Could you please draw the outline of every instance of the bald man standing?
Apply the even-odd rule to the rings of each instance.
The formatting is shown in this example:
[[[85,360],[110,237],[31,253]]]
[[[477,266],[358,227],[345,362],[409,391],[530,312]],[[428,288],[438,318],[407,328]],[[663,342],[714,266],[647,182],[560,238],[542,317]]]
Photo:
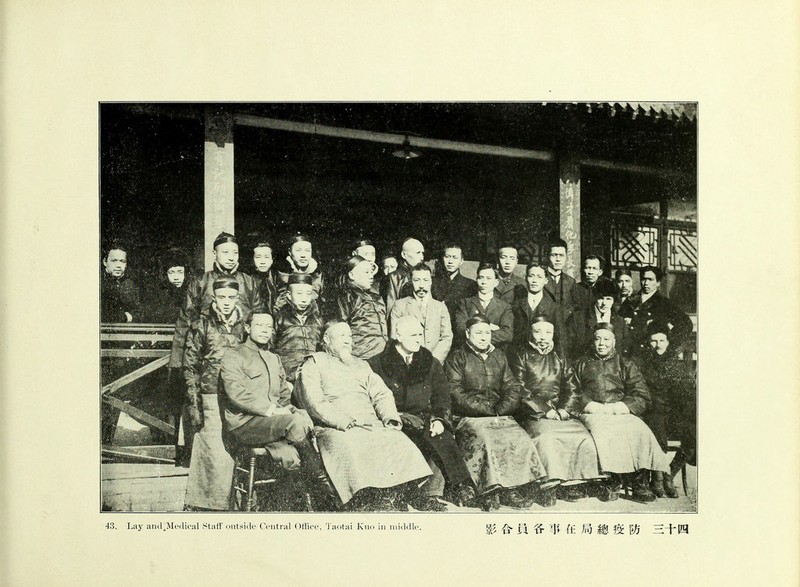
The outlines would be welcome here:
[[[451,415],[451,403],[448,384],[442,366],[422,344],[424,336],[423,327],[415,317],[407,315],[397,319],[394,325],[393,342],[381,353],[368,361],[374,372],[380,376],[392,392],[403,423],[403,431],[417,446],[426,458],[434,474],[422,488],[423,495],[417,497],[411,504],[418,509],[429,511],[442,511],[445,507],[436,499],[443,496],[445,485],[450,488],[451,500],[463,504],[471,500],[475,495],[468,471],[452,432]]]
[[[386,297],[386,304],[387,314],[391,314],[391,311],[396,301],[402,298],[413,294],[410,283],[411,279],[411,268],[424,262],[424,247],[420,241],[414,238],[408,238],[403,242],[400,257],[400,262],[396,270],[388,275],[388,285]]]

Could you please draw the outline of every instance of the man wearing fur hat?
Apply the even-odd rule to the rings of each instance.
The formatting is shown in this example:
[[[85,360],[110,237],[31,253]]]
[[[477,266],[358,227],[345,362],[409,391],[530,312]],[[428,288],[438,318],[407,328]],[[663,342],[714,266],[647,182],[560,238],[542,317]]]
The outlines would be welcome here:
[[[451,499],[463,504],[471,500],[475,495],[470,476],[455,440],[451,420],[451,402],[448,383],[442,366],[422,344],[424,337],[423,327],[415,317],[408,315],[398,319],[394,325],[393,343],[389,344],[381,354],[370,359],[369,363],[375,373],[379,375],[392,392],[403,423],[403,430],[426,457],[434,475],[422,489],[424,495],[418,496],[412,504],[418,509],[432,511],[441,511],[445,508],[437,499],[443,496],[446,483],[451,491]]]
[[[156,283],[146,291],[148,299],[145,309],[145,322],[175,325],[183,307],[189,288],[199,277],[192,267],[187,255],[178,248],[169,248],[159,261],[159,271]],[[184,405],[185,389],[183,378],[177,369],[158,371],[159,404],[152,413],[164,413],[164,419],[178,426]],[[187,465],[191,447],[186,445],[187,435],[184,433],[183,444],[176,444],[176,465]],[[176,438],[167,438],[165,434],[157,429],[151,429],[151,439],[154,444],[172,442]]]
[[[147,321],[158,324],[176,324],[181,311],[185,302],[190,285],[199,278],[193,269],[187,256],[179,248],[169,248],[161,259],[158,278],[156,285],[151,293],[152,298],[146,309]]]

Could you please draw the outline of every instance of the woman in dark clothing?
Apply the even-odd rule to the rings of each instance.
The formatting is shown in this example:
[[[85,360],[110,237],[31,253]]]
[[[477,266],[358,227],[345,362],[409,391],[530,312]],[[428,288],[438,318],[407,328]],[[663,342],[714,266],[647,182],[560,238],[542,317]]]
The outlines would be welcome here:
[[[192,268],[187,255],[179,248],[169,248],[160,261],[157,282],[154,287],[149,288],[145,310],[145,321],[157,324],[166,324],[175,325],[179,317],[189,289],[202,275]],[[177,369],[166,369],[156,373],[159,405],[156,409],[156,413],[164,413],[164,419],[178,425],[185,402],[185,384]],[[191,433],[184,428],[182,436],[184,442],[176,444],[176,465],[188,465],[191,448]],[[161,432],[156,429],[151,429],[151,438],[154,444],[170,442],[176,439],[169,439]]]
[[[666,452],[668,439],[679,440],[681,445],[670,465],[670,473],[654,472],[651,478],[651,490],[658,496],[666,495],[671,498],[678,498],[678,493],[672,480],[685,463],[696,465],[696,394],[695,377],[689,362],[679,359],[670,342],[670,327],[665,321],[654,321],[649,325],[648,330],[651,353],[642,360],[641,369],[651,393],[652,401],[651,408],[645,415],[645,420],[652,430],[662,449]]]
[[[570,341],[568,346],[571,354],[568,358],[572,363],[592,349],[594,327],[600,322],[608,322],[614,327],[617,350],[625,355],[627,328],[623,317],[619,315],[617,305],[618,289],[615,283],[610,280],[600,278],[591,290],[594,301],[584,308],[577,309],[568,317],[567,328]]]
[[[199,273],[192,268],[187,256],[179,248],[169,248],[161,259],[157,285],[152,290],[153,294],[152,299],[147,305],[146,312],[147,321],[157,324],[175,324],[185,301],[190,284],[199,278]]]

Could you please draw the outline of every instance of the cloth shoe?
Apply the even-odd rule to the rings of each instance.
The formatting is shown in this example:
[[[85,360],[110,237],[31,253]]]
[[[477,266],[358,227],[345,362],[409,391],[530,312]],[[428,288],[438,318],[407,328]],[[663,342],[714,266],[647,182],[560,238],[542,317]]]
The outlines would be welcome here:
[[[650,489],[653,494],[658,498],[662,498],[665,494],[664,481],[665,474],[660,471],[652,471],[650,475]]]
[[[644,469],[633,474],[632,491],[632,500],[642,503],[649,503],[655,500],[657,498],[650,489],[648,485],[649,471]]]
[[[559,499],[571,502],[576,502],[586,497],[585,487],[582,485],[572,485],[567,487],[562,486],[558,488],[557,495]]]
[[[410,505],[415,509],[419,511],[439,512],[446,511],[446,507],[443,503],[439,502],[437,498],[433,496],[419,496],[411,501]]]
[[[476,496],[475,490],[471,483],[467,482],[463,482],[451,491],[452,503],[453,503],[461,507],[468,507],[472,506]]]
[[[529,509],[533,504],[535,500],[531,497],[525,496],[520,489],[512,489],[508,490],[500,491],[500,504],[508,506],[517,509]]]
[[[557,487],[552,487],[547,489],[540,489],[536,497],[536,502],[543,507],[554,507],[557,502]]]
[[[618,500],[621,487],[621,480],[619,475],[612,473],[609,478],[600,483],[598,487],[598,499],[605,502]]]
[[[482,510],[488,512],[495,511],[499,510],[500,506],[500,497],[498,491],[494,491],[480,497],[480,506]]]

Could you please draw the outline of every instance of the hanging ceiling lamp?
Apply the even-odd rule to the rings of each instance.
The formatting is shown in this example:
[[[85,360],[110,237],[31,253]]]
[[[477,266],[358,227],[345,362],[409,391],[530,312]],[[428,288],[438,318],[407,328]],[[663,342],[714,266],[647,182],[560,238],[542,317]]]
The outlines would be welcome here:
[[[420,153],[416,151],[412,150],[408,135],[405,135],[401,148],[396,150],[392,152],[392,155],[399,158],[407,160],[419,157]]]

